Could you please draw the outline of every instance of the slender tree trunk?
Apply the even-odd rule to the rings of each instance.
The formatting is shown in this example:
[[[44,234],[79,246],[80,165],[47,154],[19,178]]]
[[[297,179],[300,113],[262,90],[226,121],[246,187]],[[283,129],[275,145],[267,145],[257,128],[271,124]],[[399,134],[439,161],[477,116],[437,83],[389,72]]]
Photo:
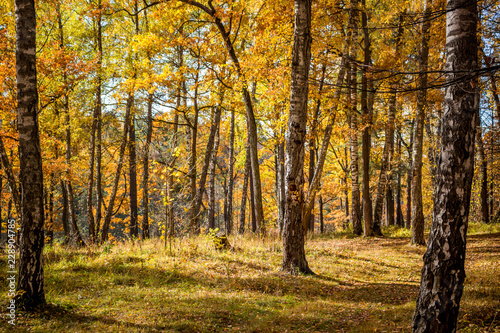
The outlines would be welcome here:
[[[321,108],[321,95],[323,88],[325,78],[326,70],[326,64],[324,63],[321,70],[321,77],[318,90],[318,94],[319,96],[316,101],[316,105],[314,114],[312,122],[311,131],[309,142],[309,176],[308,174],[309,188],[311,189],[313,188],[314,174],[316,165],[315,160],[317,153],[316,140],[319,124],[318,120]],[[312,232],[314,232],[315,215],[313,214],[314,210],[314,201],[313,199],[311,210],[308,229]]]
[[[363,33],[364,49],[364,58],[362,70],[362,80],[361,105],[363,129],[362,134],[362,165],[363,179],[362,188],[364,235],[367,236],[372,236],[373,217],[372,212],[372,204],[370,192],[370,157],[371,143],[372,121],[372,110],[368,104],[368,81],[367,72],[368,68],[371,64],[371,41],[368,26],[368,21],[366,5],[366,1],[362,0],[362,4],[363,10],[361,14],[361,20]]]
[[[424,234],[424,222],[422,192],[422,164],[423,142],[423,134],[425,122],[426,104],[427,72],[428,66],[429,44],[429,40],[431,5],[429,1],[427,0],[423,18],[420,60],[419,90],[417,92],[417,104],[416,125],[414,149],[413,156],[414,154],[412,177],[412,197],[413,201],[412,222],[412,232],[411,243],[418,245],[425,245]]]
[[[322,195],[319,195],[319,210],[320,228],[320,233],[323,234],[324,232],[324,225],[323,208],[323,202]]]
[[[250,173],[250,162],[247,154],[245,165],[244,177],[244,180],[242,190],[242,196],[240,208],[239,229],[239,234],[243,234],[245,230],[246,205],[248,188],[248,185]]]
[[[135,120],[136,118],[132,116],[129,132],[129,169],[130,189],[129,193],[130,205],[130,234],[129,232],[131,238],[138,238],[138,224],[137,220],[138,212],[137,184],[136,149]]]
[[[279,227],[280,235],[283,236],[284,227],[284,223],[286,203],[285,177],[285,141],[279,143],[278,147],[278,151],[279,163],[278,172],[280,180],[279,184],[280,198],[279,213],[278,211],[279,219]]]
[[[413,332],[455,332],[460,302],[464,286],[465,275],[464,266],[466,247],[466,240],[471,190],[474,168],[474,152],[475,130],[478,123],[479,92],[478,79],[475,73],[478,67],[477,14],[477,2],[465,0],[449,0],[447,4],[447,14],[446,61],[445,65],[447,86],[445,94],[440,155],[436,180],[437,186],[433,215],[433,221],[423,267],[419,294],[413,321]]]
[[[198,73],[196,76],[193,106],[194,110],[194,117],[192,125],[191,140],[191,153],[189,165],[190,190],[191,196],[191,206],[190,210],[189,231],[191,235],[196,234],[196,227],[197,219],[196,204],[197,188],[196,184],[197,172],[197,144],[198,122],[199,111],[197,102],[198,94]]]
[[[229,165],[228,176],[227,199],[227,219],[228,231],[227,229],[228,235],[232,233],[234,223],[233,212],[233,198],[234,184],[234,180],[233,173],[234,175],[235,152],[235,112],[234,107],[231,111],[230,130],[229,155]]]
[[[108,233],[111,221],[114,214],[114,206],[117,194],[121,172],[123,167],[125,151],[126,149],[128,136],[131,120],[131,111],[134,101],[134,95],[131,93],[129,93],[126,104],[125,112],[124,125],[123,136],[121,142],[119,154],[118,164],[117,164],[115,177],[112,190],[110,197],[103,224],[100,242],[103,243],[108,240]]]
[[[343,184],[344,186],[345,206],[344,204],[345,218],[345,220],[346,222],[344,226],[344,229],[347,229],[350,221],[349,201],[348,185],[347,181],[348,177],[348,174],[347,169],[344,174]]]
[[[3,196],[3,177],[0,176],[0,243],[1,245],[2,235],[2,222],[3,224],[2,212],[3,202],[2,204]]]
[[[101,105],[101,84],[102,86],[101,78],[102,56],[102,38],[101,15],[100,11],[101,9],[101,0],[98,0],[97,6],[99,11],[97,18],[97,37],[96,35],[97,44],[98,62],[97,62],[96,97],[95,105],[90,138],[91,138],[90,148],[89,169],[89,175],[87,185],[87,205],[86,210],[89,229],[89,242],[94,243],[97,241],[98,237],[99,228],[96,228],[95,220],[93,210],[93,191],[95,174],[94,173],[94,169],[96,154],[96,134],[98,122],[100,121]]]
[[[215,229],[215,178],[217,159],[217,155],[219,143],[219,132],[218,128],[215,137],[214,145],[213,150],[211,155],[210,166],[210,173],[209,184],[208,199],[209,203],[208,212],[208,229]],[[227,233],[227,227],[226,230]]]
[[[141,236],[143,240],[150,237],[149,226],[149,159],[151,143],[152,142],[153,126],[152,107],[154,98],[153,93],[148,94],[147,107],[147,129],[146,140],[144,148],[143,165],[142,187],[143,191],[142,206],[143,210],[142,231]]]
[[[52,244],[53,243],[54,235],[54,218],[53,220],[54,214],[54,190],[55,192],[54,183],[54,175],[52,172],[50,176],[49,195],[49,227],[47,233],[48,240],[48,244]]]
[[[397,174],[396,197],[396,225],[399,227],[404,227],[404,221],[401,202],[402,201],[401,196],[402,189],[401,188],[401,174],[402,170],[401,155],[401,150],[402,146],[401,139],[401,129],[398,125],[398,133],[396,146],[397,152]]]
[[[36,19],[35,4],[33,0],[15,0],[16,47],[17,110],[18,118],[20,173],[21,201],[21,211],[20,255],[19,272],[17,286],[17,299],[16,306],[23,307],[28,310],[45,303],[43,265],[42,256],[44,239],[43,175],[37,112],[38,112],[37,76],[36,71]]]
[[[250,163],[250,172],[249,176],[250,194],[250,209],[251,229],[253,233],[257,233],[257,221],[255,207],[255,200],[254,191],[255,189],[253,185],[253,175],[251,171],[251,160]],[[247,152],[249,153],[248,149]]]
[[[414,132],[413,133],[414,125],[413,120],[410,125],[410,143],[408,149],[408,159],[409,163],[407,173],[407,192],[406,223],[406,228],[409,229],[411,228],[412,214],[412,173],[413,167],[412,160],[413,162],[412,155],[413,150]]]
[[[70,239],[70,231],[68,213],[69,209],[68,208],[68,196],[66,186],[63,180],[62,179],[60,184],[61,188],[63,202],[62,213],[62,220],[64,236],[63,243],[65,245],[69,243]]]
[[[295,0],[295,19],[294,40],[292,58],[291,91],[289,117],[286,136],[286,160],[285,164],[286,170],[285,182],[286,192],[286,205],[283,244],[283,261],[281,270],[293,274],[299,272],[307,274],[314,274],[308,265],[305,255],[305,235],[306,225],[310,220],[303,220],[303,209],[304,195],[303,191],[304,179],[303,169],[304,165],[304,146],[306,135],[309,68],[311,57],[311,0]]]
[[[285,202],[285,193],[284,167],[285,162],[284,159],[284,142],[279,142],[275,147],[276,150],[275,155],[275,161],[276,169],[275,167],[276,181],[276,187],[275,185],[278,212],[277,213],[277,224],[279,231],[279,233],[282,237],[284,226]]]
[[[94,112],[90,136],[91,142],[90,141],[89,174],[87,184],[87,200],[86,211],[89,229],[89,243],[96,243],[96,232],[94,216],[93,211],[93,198],[94,176],[95,148],[95,137],[97,121],[97,113],[95,109]]]
[[[488,194],[488,166],[487,159],[485,153],[481,127],[478,125],[477,134],[477,146],[479,155],[480,169],[481,176],[480,187],[481,216],[482,223],[489,223],[489,209],[488,205],[489,201]]]
[[[0,135],[0,156],[1,162],[7,181],[16,209],[17,214],[21,214],[21,201],[17,185],[12,167],[4,145],[2,137]],[[0,120],[0,129],[2,124]]]

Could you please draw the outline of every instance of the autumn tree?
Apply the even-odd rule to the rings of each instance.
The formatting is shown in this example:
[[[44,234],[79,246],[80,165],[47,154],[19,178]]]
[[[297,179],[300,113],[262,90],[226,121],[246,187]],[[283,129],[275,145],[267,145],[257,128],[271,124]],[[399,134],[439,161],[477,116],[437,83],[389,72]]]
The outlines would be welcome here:
[[[311,52],[311,0],[295,0],[295,19],[294,40],[292,58],[292,77],[289,118],[287,127],[286,140],[285,180],[286,196],[283,244],[283,261],[281,270],[294,274],[298,272],[309,274],[313,273],[309,267],[305,255],[305,232],[309,219],[303,220],[304,178],[303,170],[304,164],[304,148],[306,129],[308,93],[308,80]]]
[[[36,19],[35,2],[31,0],[16,0],[16,67],[18,114],[19,148],[21,197],[21,225],[19,278],[17,286],[17,298],[20,306],[29,309],[45,303],[44,281],[42,255],[44,240],[44,229],[43,175],[38,123],[38,104],[36,58]]]
[[[413,321],[413,332],[455,332],[461,296],[463,292],[465,276],[464,264],[465,260],[466,240],[474,164],[475,127],[478,123],[478,109],[479,105],[478,82],[476,72],[478,64],[477,15],[477,2],[466,0],[449,0],[447,4],[447,27],[446,62],[445,66],[447,86],[445,96],[442,124],[441,149],[436,178],[437,185],[434,205],[433,220],[424,261],[419,294]]]

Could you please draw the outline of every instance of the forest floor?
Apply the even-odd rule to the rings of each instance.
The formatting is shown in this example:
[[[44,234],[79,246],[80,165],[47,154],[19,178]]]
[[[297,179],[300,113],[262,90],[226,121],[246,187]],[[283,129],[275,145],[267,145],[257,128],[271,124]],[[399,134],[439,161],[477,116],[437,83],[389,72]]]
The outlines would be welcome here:
[[[280,240],[230,237],[230,241],[236,251],[217,252],[208,236],[178,239],[165,247],[163,241],[159,240],[129,242],[78,250],[70,250],[57,246],[47,246],[44,253],[46,296],[49,305],[33,313],[17,312],[15,328],[7,323],[6,254],[0,255],[2,288],[0,296],[1,313],[0,332],[252,332],[409,332],[419,286],[420,273],[425,247],[409,246],[409,237],[396,237],[404,233],[393,230],[386,230],[390,237],[378,238],[354,238],[345,233],[309,237],[307,244],[307,259],[316,276],[289,276],[279,272],[282,257]],[[466,262],[467,277],[459,315],[459,332],[500,332],[500,229],[497,225],[484,234],[470,234],[468,238]]]

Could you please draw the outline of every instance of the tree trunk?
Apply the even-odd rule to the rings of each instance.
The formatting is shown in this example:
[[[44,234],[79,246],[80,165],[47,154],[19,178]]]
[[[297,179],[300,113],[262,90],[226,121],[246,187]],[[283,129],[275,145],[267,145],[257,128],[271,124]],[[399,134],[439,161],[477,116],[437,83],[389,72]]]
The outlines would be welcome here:
[[[227,201],[227,221],[226,221],[228,228],[227,232],[230,234],[232,233],[233,225],[234,225],[233,218],[233,198],[234,184],[234,180],[233,173],[234,175],[235,152],[235,111],[233,107],[231,110],[230,131],[229,154],[229,168],[228,172]]]
[[[21,211],[21,201],[13,170],[8,156],[4,145],[2,137],[0,135],[0,158],[4,173],[7,179],[7,182],[16,208],[16,212],[20,215]],[[0,128],[2,124],[0,120]]]
[[[414,125],[413,120],[410,125],[410,143],[408,147],[408,159],[409,163],[407,173],[407,196],[406,219],[406,228],[409,229],[411,228],[412,214],[412,169],[413,171],[412,162],[412,154],[413,150],[414,132],[413,133]]]
[[[123,135],[120,147],[119,155],[118,164],[116,168],[116,172],[112,190],[106,213],[103,224],[100,242],[103,243],[108,240],[108,233],[111,220],[114,214],[114,206],[118,189],[121,172],[123,167],[125,151],[127,146],[129,130],[131,121],[131,110],[134,103],[134,97],[133,93],[129,93],[126,104],[125,112],[124,125]]]
[[[129,169],[130,189],[129,193],[130,205],[130,234],[129,232],[131,238],[138,238],[138,224],[137,219],[138,211],[137,188],[137,179],[136,156],[136,146],[135,123],[135,117],[132,116],[129,132]]]
[[[191,154],[189,164],[190,191],[191,203],[189,221],[189,231],[191,235],[196,234],[196,227],[197,219],[196,204],[197,188],[196,184],[197,172],[197,143],[198,125],[198,121],[199,111],[197,102],[198,94],[198,81],[199,77],[197,72],[195,81],[194,98],[193,104],[194,112],[194,117],[192,125],[191,140]]]
[[[286,205],[283,244],[283,261],[281,270],[293,274],[300,272],[306,274],[313,274],[308,265],[305,255],[305,232],[307,220],[303,220],[302,212],[304,199],[303,187],[304,183],[303,169],[304,165],[304,146],[306,133],[308,90],[308,78],[311,55],[311,0],[295,0],[295,19],[294,40],[292,58],[291,91],[289,117],[286,136],[286,160],[285,164],[286,172],[285,180],[286,194]]]
[[[217,155],[219,143],[219,132],[218,128],[215,137],[214,146],[211,154],[210,167],[209,189],[208,194],[209,207],[208,208],[208,229],[215,229],[215,178],[217,159]],[[226,230],[227,232],[227,227]]]
[[[319,195],[319,210],[320,228],[320,233],[323,234],[324,232],[324,225],[323,208],[323,202],[322,195]]]
[[[69,243],[70,239],[70,230],[69,225],[68,210],[69,212],[68,205],[68,196],[66,186],[63,180],[62,179],[60,184],[61,188],[63,202],[62,213],[62,220],[64,235],[63,244],[65,245]]]
[[[152,140],[153,129],[153,125],[152,108],[154,97],[152,93],[149,93],[147,101],[147,129],[146,140],[144,148],[143,164],[142,187],[143,191],[142,204],[143,211],[142,230],[141,236],[143,240],[150,237],[149,226],[149,160],[150,148]],[[176,135],[174,132],[174,136]]]
[[[485,155],[481,126],[478,126],[477,133],[477,146],[479,155],[480,169],[481,176],[480,187],[480,192],[481,214],[481,219],[482,223],[489,223],[489,209],[488,205],[489,201],[488,194],[488,171],[487,159]]]
[[[275,169],[276,183],[275,187],[277,202],[277,206],[278,210],[277,215],[277,224],[280,236],[282,236],[284,227],[285,201],[286,200],[285,195],[284,165],[285,163],[284,159],[285,153],[284,146],[284,142],[279,142],[275,147]]]
[[[45,303],[43,267],[42,255],[44,242],[43,174],[37,113],[38,105],[36,64],[36,19],[35,4],[33,0],[16,0],[15,5],[17,101],[19,142],[21,208],[20,257],[16,306],[30,310],[35,307]]]
[[[417,92],[417,103],[416,126],[414,149],[413,156],[414,154],[412,177],[412,197],[413,201],[412,222],[412,232],[411,243],[418,245],[425,245],[424,234],[424,222],[422,192],[422,164],[423,142],[423,134],[425,122],[426,104],[427,75],[429,48],[429,39],[431,6],[429,1],[427,0],[423,18],[420,60],[419,68],[420,72],[419,79],[419,85],[420,89]]]
[[[423,267],[419,294],[413,321],[413,332],[455,332],[460,302],[464,286],[465,274],[464,267],[467,229],[471,190],[474,168],[474,152],[475,130],[478,123],[479,92],[478,79],[474,72],[478,69],[477,10],[477,2],[465,0],[449,0],[447,4],[447,14],[446,61],[445,65],[447,86],[445,94],[440,154],[436,181],[437,185],[433,215],[433,221]]]
[[[254,191],[255,189],[253,185],[253,175],[251,171],[251,160],[250,163],[249,183],[250,187],[250,209],[251,229],[253,233],[257,233],[257,221],[255,207],[255,198]],[[250,157],[250,153],[248,147],[247,149],[248,157]]]
[[[90,137],[91,139],[90,147],[89,170],[89,175],[87,185],[87,217],[89,228],[89,242],[93,243],[97,242],[99,229],[96,226],[93,211],[93,201],[94,173],[94,169],[96,154],[96,137],[97,125],[100,120],[101,108],[101,92],[102,80],[101,76],[102,58],[102,37],[101,14],[100,12],[101,8],[101,0],[98,0],[97,5],[99,12],[96,18],[97,20],[97,37],[96,35],[98,59],[97,66],[96,91],[96,98]]]
[[[245,230],[246,205],[247,198],[248,186],[250,171],[250,162],[247,154],[245,165],[244,178],[244,180],[242,190],[242,196],[240,208],[239,229],[239,231],[238,229],[239,234],[243,234]]]
[[[363,34],[364,48],[364,58],[362,70],[361,110],[362,114],[363,131],[362,132],[362,167],[363,179],[362,188],[364,235],[367,236],[372,236],[373,217],[372,212],[372,204],[370,192],[370,157],[371,143],[372,121],[372,110],[368,104],[368,85],[367,70],[371,63],[371,42],[368,27],[368,20],[366,6],[366,1],[362,0],[362,4],[363,10],[361,14],[361,18]]]
[[[401,170],[402,172],[401,157],[401,129],[398,125],[398,133],[396,146],[397,152],[397,174],[396,197],[396,225],[399,227],[404,227],[404,221],[401,203],[401,191],[402,193],[401,186]]]

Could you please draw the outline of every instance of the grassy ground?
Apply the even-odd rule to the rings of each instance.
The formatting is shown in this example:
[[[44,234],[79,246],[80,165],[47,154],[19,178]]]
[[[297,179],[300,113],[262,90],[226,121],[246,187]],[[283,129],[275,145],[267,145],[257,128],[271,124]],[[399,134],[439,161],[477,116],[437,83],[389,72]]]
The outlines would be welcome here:
[[[238,248],[233,252],[217,252],[207,237],[177,240],[165,249],[162,241],[135,242],[82,250],[69,250],[56,246],[46,248],[44,255],[47,298],[49,305],[33,314],[19,312],[15,330],[6,321],[5,311],[1,311],[0,331],[5,332],[287,332],[409,332],[418,289],[424,247],[411,247],[404,231],[386,230],[390,237],[368,239],[351,237],[347,234],[317,236],[307,242],[307,252],[310,266],[318,275],[292,277],[278,273],[282,257],[280,241],[231,237],[230,242]],[[466,261],[467,279],[459,317],[460,332],[500,332],[500,234],[497,226],[489,231],[498,233],[469,235]],[[6,309],[7,299],[4,287],[0,297],[1,308]],[[1,254],[1,267],[6,267],[6,256]],[[5,281],[5,269],[1,269],[0,280]]]

